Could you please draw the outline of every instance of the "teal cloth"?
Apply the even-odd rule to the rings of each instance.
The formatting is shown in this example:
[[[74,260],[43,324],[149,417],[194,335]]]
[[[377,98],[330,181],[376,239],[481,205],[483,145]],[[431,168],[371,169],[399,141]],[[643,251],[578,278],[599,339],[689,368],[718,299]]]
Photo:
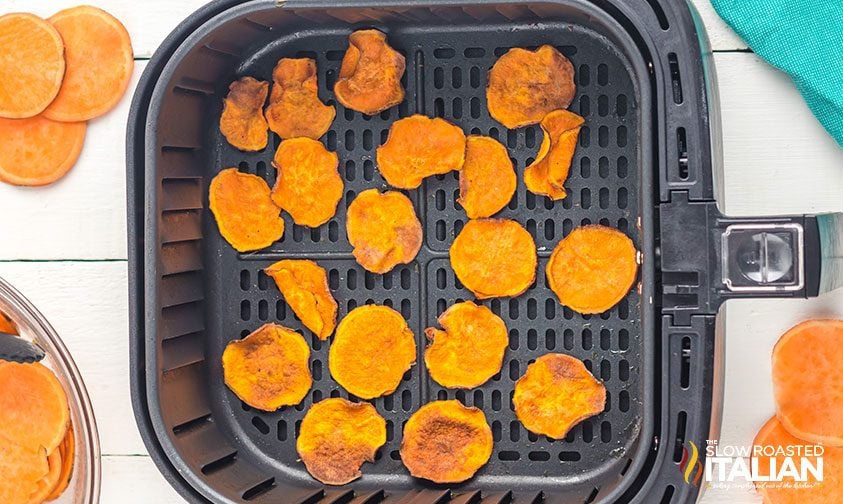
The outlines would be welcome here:
[[[718,13],[743,39],[752,50],[771,64],[789,74],[815,115],[837,142],[843,147],[843,0],[711,0]],[[787,125],[774,125],[781,128]]]

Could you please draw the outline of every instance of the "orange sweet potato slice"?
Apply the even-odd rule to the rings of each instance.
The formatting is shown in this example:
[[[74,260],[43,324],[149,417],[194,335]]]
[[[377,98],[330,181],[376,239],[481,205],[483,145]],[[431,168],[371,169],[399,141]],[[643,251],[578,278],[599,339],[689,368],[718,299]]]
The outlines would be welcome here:
[[[534,51],[518,48],[511,49],[497,60],[488,74],[487,97],[487,104],[490,115],[496,120],[508,128],[513,129],[538,123],[549,113],[554,110],[567,108],[573,99],[576,91],[574,80],[574,68],[570,61],[552,46],[544,45]]]
[[[544,135],[536,160],[525,169],[524,176],[525,184],[530,191],[536,194],[548,196],[554,200],[563,199],[568,195],[564,189],[564,184],[567,179],[579,135],[584,119],[577,115],[566,110],[557,110],[550,113],[540,122]]]
[[[297,452],[311,475],[322,483],[333,485],[344,485],[362,476],[361,467],[364,462],[374,462],[377,450],[386,443],[386,422],[371,403],[354,403],[342,398],[329,398],[312,405],[302,420],[300,433],[296,443]]]
[[[45,500],[48,501],[54,500],[61,496],[67,488],[72,478],[75,459],[75,442],[72,423],[71,423],[66,434],[64,439],[58,449],[61,456],[61,470],[55,485]]]
[[[337,205],[343,194],[344,185],[337,169],[339,162],[337,154],[329,151],[319,141],[303,137],[282,141],[275,154],[273,164],[277,170],[277,179],[272,191],[272,198],[276,205],[289,213],[296,224],[311,227],[317,227],[325,223],[335,215]]]
[[[515,297],[526,291],[535,280],[537,261],[537,255],[535,243],[531,235],[516,221],[505,219],[478,219],[469,221],[458,235],[450,248],[450,262],[457,277],[464,286],[473,292],[478,299],[497,297]]]
[[[72,122],[85,121],[102,115],[115,107],[125,93],[133,74],[134,56],[129,34],[121,22],[108,13],[95,7],[83,5],[60,11],[48,19],[60,34],[64,42],[67,65],[60,91],[54,100],[44,111],[44,116],[57,121]]]
[[[405,92],[401,82],[405,69],[405,57],[394,49],[386,42],[386,35],[379,31],[370,29],[353,32],[349,37],[349,47],[343,59],[337,81],[334,87],[334,92],[339,102],[349,109],[356,110],[368,115],[373,115],[399,104],[404,100]]]
[[[557,296],[561,304],[582,314],[597,314],[610,309],[625,297],[635,281],[638,267],[636,250],[631,240],[618,230],[600,225],[590,225],[576,228],[556,246],[549,260],[546,270],[549,286]]]
[[[312,331],[322,340],[326,340],[333,332],[336,326],[338,306],[330,290],[325,270],[315,262],[310,260],[281,260],[266,268],[265,272],[274,279],[285,300],[306,327]]]
[[[516,189],[517,179],[511,160],[505,147],[499,142],[490,137],[480,136],[468,136],[466,142],[466,151],[464,164],[460,172],[459,182],[460,194],[458,201],[462,206],[470,219],[483,218],[489,217],[501,210],[509,203]]]
[[[53,489],[58,484],[62,469],[62,458],[59,450],[57,449],[47,456],[48,468],[48,473],[37,482],[37,489],[31,495],[28,502],[34,504],[39,504],[45,502]]]
[[[262,326],[242,339],[229,342],[223,352],[222,361],[225,384],[244,402],[255,408],[265,411],[274,411],[283,406],[297,405],[304,399],[313,384],[309,365],[310,349],[301,334],[289,328],[271,323]]]
[[[17,335],[18,333],[17,329],[14,324],[8,316],[1,312],[0,313],[0,332]]]
[[[43,447],[32,449],[24,447],[16,443],[0,437],[2,441],[2,447],[0,451],[0,501],[4,504],[28,504],[32,495],[38,491],[40,482],[49,472],[48,458]]]
[[[303,137],[318,139],[328,131],[336,115],[335,106],[323,104],[317,93],[317,69],[315,60],[307,58],[281,58],[273,71],[273,83],[271,91],[269,105],[266,109],[266,116],[270,129],[284,139]]]
[[[349,206],[347,213],[346,228],[349,242],[353,247],[353,254],[358,263],[369,271],[380,274],[390,271],[397,265],[410,263],[417,255],[422,243],[422,228],[411,201],[404,194],[394,191],[380,192],[376,189],[370,189],[360,193]]]
[[[580,360],[566,354],[545,354],[527,367],[527,371],[515,384],[513,400],[516,416],[529,431],[556,439],[564,438],[572,427],[589,417],[599,414],[604,410],[606,401],[606,390],[602,383],[595,379]]]
[[[269,91],[269,83],[247,76],[230,83],[229,92],[225,99],[220,121],[220,130],[230,144],[236,148],[245,151],[258,151],[264,149],[268,142],[268,125],[263,112],[263,106]]]
[[[26,186],[39,186],[49,184],[63,177],[75,164],[82,149],[86,132],[86,122],[68,123],[53,121],[41,115],[26,119],[0,119],[0,180],[12,184]]]
[[[35,451],[43,447],[49,454],[58,447],[65,435],[69,421],[69,413],[67,397],[63,387],[51,370],[39,363],[22,364],[8,362],[0,365],[0,437],[18,444],[27,450]]]
[[[64,44],[58,31],[46,20],[29,13],[13,13],[0,16],[0,77],[0,118],[26,118],[38,115],[54,100],[60,89],[65,72]],[[6,137],[0,133],[0,138]]]
[[[430,118],[420,115],[415,115],[393,122],[386,143],[377,148],[377,163],[381,174],[389,185],[404,189],[414,189],[420,186],[423,179],[429,176],[447,173],[462,168],[465,160],[466,136],[460,128],[440,118]]]
[[[370,399],[390,394],[396,390],[404,374],[412,367],[416,360],[416,346],[414,334],[401,314],[386,306],[374,305],[366,305],[353,309],[340,323],[329,351],[329,367],[332,377],[350,393],[363,399]]]
[[[425,362],[432,378],[438,383],[447,388],[473,388],[483,384],[500,371],[506,347],[509,342],[507,329],[502,319],[496,315],[487,307],[467,301],[454,304],[439,316],[438,323],[445,329],[427,328],[425,334],[432,344],[425,350]]]
[[[437,483],[460,483],[470,478],[489,461],[493,447],[493,436],[483,411],[475,407],[467,408],[456,400],[432,401],[423,406],[409,418],[404,428],[400,454],[402,461],[412,476],[425,479]]]
[[[209,192],[209,206],[214,215],[221,234],[236,250],[243,252],[256,250],[269,246],[284,234],[284,222],[280,215],[280,210],[271,199],[269,187],[263,179],[254,175],[239,172],[236,168],[229,168],[219,172],[211,182]]]

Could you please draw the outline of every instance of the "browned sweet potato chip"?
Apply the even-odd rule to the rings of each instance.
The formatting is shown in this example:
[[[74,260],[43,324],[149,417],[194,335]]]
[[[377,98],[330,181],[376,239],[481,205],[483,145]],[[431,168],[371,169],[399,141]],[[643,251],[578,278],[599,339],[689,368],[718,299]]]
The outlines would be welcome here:
[[[349,243],[354,247],[353,254],[358,263],[369,271],[381,274],[392,270],[396,265],[410,263],[416,256],[422,244],[422,228],[409,198],[400,192],[392,191],[381,193],[376,189],[370,189],[360,193],[348,207],[346,226]]]
[[[266,268],[265,272],[274,279],[285,300],[306,327],[315,333],[320,339],[325,340],[332,334],[336,324],[338,306],[329,288],[327,275],[324,269],[312,260],[281,260]]]
[[[540,123],[544,134],[540,148],[535,161],[527,167],[524,173],[525,184],[530,191],[536,194],[548,196],[554,200],[563,199],[568,195],[564,189],[564,184],[567,179],[579,135],[584,119],[577,115],[566,110],[557,110],[548,114]]]
[[[493,447],[493,436],[483,411],[475,407],[467,408],[456,400],[429,402],[411,416],[404,428],[400,454],[403,462],[412,476],[429,480],[436,483],[460,483],[470,478],[489,461]]]
[[[0,313],[0,331],[9,334],[18,334],[17,329],[14,324],[8,316],[1,312]]]
[[[263,112],[263,106],[269,91],[269,83],[246,76],[230,84],[228,94],[224,101],[223,109],[220,120],[220,131],[232,146],[243,151],[259,151],[266,147],[268,140],[268,125]]]
[[[406,189],[418,188],[425,177],[441,174],[462,168],[465,159],[466,137],[460,128],[440,118],[430,118],[420,115],[415,115],[393,122],[386,143],[377,148],[377,163],[381,174],[391,186]]]
[[[556,439],[564,438],[570,429],[578,423],[603,411],[605,407],[606,397],[605,387],[591,375],[581,360],[565,354],[545,354],[527,367],[527,371],[515,384],[513,400],[516,416],[529,431]]]
[[[562,304],[580,313],[587,314],[601,313],[613,307],[628,293],[636,277],[637,271],[637,252],[631,240],[618,230],[598,225],[591,225],[575,229],[556,246],[547,265],[546,273],[550,287],[556,294]]]
[[[507,329],[502,319],[496,315],[487,307],[467,301],[454,304],[439,316],[438,322],[445,330],[441,330],[431,327],[426,329],[425,334],[431,342],[425,352],[425,362],[432,378],[438,383],[448,388],[473,388],[483,384],[500,371],[505,351],[509,341]]]
[[[218,173],[211,182],[209,192],[210,209],[214,215],[221,234],[235,249],[241,252],[256,250],[269,246],[284,234],[284,222],[280,215],[280,210],[271,199],[269,187],[263,179],[254,175],[242,173],[235,168],[228,168]]]
[[[473,292],[478,299],[497,297],[515,297],[526,291],[535,279],[537,260],[537,253],[533,238],[519,223],[506,219],[479,219],[469,221],[455,239],[450,249],[450,262],[457,277],[464,286]]]
[[[60,473],[55,485],[46,499],[48,501],[57,499],[67,488],[72,478],[75,459],[75,442],[72,424],[69,424],[67,432],[64,439],[58,448],[61,458],[62,465]]]
[[[349,47],[343,59],[338,78],[334,90],[337,100],[347,108],[372,116],[404,101],[405,92],[401,83],[401,79],[405,71],[405,57],[386,43],[386,35],[379,31],[370,29],[353,32],[349,37]]]
[[[518,48],[513,48],[500,57],[489,72],[487,90],[487,104],[490,115],[496,120],[508,128],[513,129],[537,123],[553,110],[568,108],[576,92],[574,80],[574,68],[570,61],[552,46],[545,45],[534,51]]]
[[[468,217],[472,219],[489,217],[501,210],[509,203],[516,189],[517,179],[511,160],[505,147],[499,142],[490,137],[480,136],[467,136],[465,162],[461,170],[459,179],[460,193],[459,203],[463,206]]]
[[[340,323],[329,351],[329,367],[332,377],[351,394],[364,399],[369,399],[393,393],[398,386],[405,372],[411,368],[416,359],[416,347],[414,334],[401,314],[389,307],[376,305],[366,305],[353,309]]]
[[[270,129],[284,139],[303,137],[318,139],[328,131],[336,115],[335,107],[320,102],[317,92],[317,69],[315,60],[307,58],[294,59],[290,58],[281,58],[273,71],[273,83],[271,91],[269,105],[266,109],[266,116]]]
[[[309,364],[310,349],[302,336],[297,331],[272,323],[262,326],[241,340],[230,341],[223,352],[222,361],[225,384],[244,402],[255,408],[266,411],[274,411],[283,406],[300,404],[311,388],[312,380]]]
[[[52,490],[59,482],[62,470],[62,459],[60,450],[56,449],[47,456],[48,468],[48,473],[38,481],[36,490],[31,494],[28,502],[32,504],[39,504],[47,501]]]
[[[282,141],[275,154],[273,164],[277,170],[277,179],[272,191],[272,198],[276,205],[289,213],[296,224],[312,227],[318,227],[332,218],[336,212],[336,206],[343,193],[343,182],[337,170],[339,161],[336,153],[328,151],[321,142],[308,138],[296,138]]]
[[[374,462],[376,451],[386,443],[386,422],[371,403],[354,403],[342,398],[329,398],[312,405],[302,421],[300,433],[296,444],[297,452],[311,475],[322,483],[333,485],[344,485],[362,476],[361,469],[363,462]]]

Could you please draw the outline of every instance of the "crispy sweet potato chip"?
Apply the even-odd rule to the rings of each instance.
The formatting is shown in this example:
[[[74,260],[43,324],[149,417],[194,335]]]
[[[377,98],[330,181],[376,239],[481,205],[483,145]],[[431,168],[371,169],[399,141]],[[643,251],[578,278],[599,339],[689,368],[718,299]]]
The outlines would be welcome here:
[[[301,459],[310,474],[320,482],[331,485],[344,485],[362,476],[361,467],[364,462],[374,462],[376,451],[386,443],[386,422],[371,403],[353,403],[342,398],[329,398],[312,405],[302,421],[300,433],[297,439],[296,448]]]
[[[270,129],[284,139],[303,137],[318,139],[328,131],[336,115],[335,107],[321,102],[317,93],[317,68],[314,59],[304,58],[295,59],[289,58],[281,58],[273,71],[273,81],[269,105],[266,110],[266,117]]]
[[[459,179],[460,197],[458,201],[465,210],[468,217],[472,219],[489,217],[501,210],[509,203],[516,189],[517,179],[511,160],[505,147],[495,139],[483,136],[468,136],[466,143],[465,162],[461,170]]]
[[[525,184],[530,191],[536,194],[548,196],[554,200],[563,199],[568,195],[564,189],[564,184],[567,179],[579,135],[584,119],[577,115],[566,110],[557,110],[550,113],[540,122],[544,135],[535,161],[527,167],[524,173]]]
[[[545,269],[549,285],[559,299],[560,303],[580,313],[587,314],[601,313],[611,308],[624,298],[632,286],[637,274],[637,252],[631,240],[618,230],[600,225],[591,225],[576,228],[556,246]]]
[[[275,154],[273,164],[277,170],[277,179],[272,191],[272,198],[276,205],[289,213],[296,224],[317,228],[335,216],[337,204],[343,194],[343,182],[337,170],[339,162],[337,154],[329,151],[319,141],[303,137],[282,141]]]
[[[43,447],[31,449],[23,447],[14,442],[3,440],[3,444],[0,455],[0,501],[4,504],[28,504],[32,495],[38,490],[40,481],[48,474],[49,468],[47,456]]]
[[[416,360],[416,347],[414,334],[401,314],[389,307],[376,305],[366,305],[353,309],[340,323],[329,351],[329,367],[332,377],[350,393],[363,399],[369,399],[393,393],[398,386],[405,372],[411,368]]]
[[[358,263],[369,271],[380,274],[391,271],[396,265],[410,263],[416,256],[422,244],[422,228],[409,198],[400,192],[392,191],[381,193],[376,189],[370,189],[360,193],[351,203],[347,211],[346,227],[349,243],[354,247],[353,254]]]
[[[310,260],[281,260],[266,268],[265,272],[274,279],[285,300],[306,327],[312,331],[322,340],[327,339],[333,332],[336,326],[338,306],[330,290],[325,270],[315,262]]]
[[[57,449],[47,456],[48,468],[48,473],[37,482],[37,488],[31,495],[28,502],[35,504],[45,502],[53,489],[58,484],[62,469],[62,459],[60,451]]]
[[[432,344],[425,350],[425,362],[432,378],[438,383],[448,388],[473,388],[483,384],[500,371],[506,347],[509,342],[507,329],[502,319],[496,315],[487,307],[467,301],[454,304],[439,316],[438,322],[445,329],[427,328],[425,334]]]
[[[210,209],[214,215],[221,234],[235,249],[241,252],[256,250],[269,246],[284,234],[284,222],[280,215],[280,210],[271,199],[269,187],[263,179],[254,175],[239,172],[235,167],[221,170],[211,181],[209,192]]]
[[[370,29],[355,31],[349,37],[349,47],[343,59],[338,78],[334,90],[337,100],[347,108],[372,116],[404,101],[405,92],[401,82],[405,69],[405,57],[386,43],[386,35],[379,31]]]
[[[243,151],[258,151],[264,149],[268,142],[268,125],[263,112],[263,106],[269,91],[269,83],[247,76],[230,83],[229,92],[225,99],[220,121],[220,131],[232,146]]]
[[[423,406],[409,418],[404,428],[400,454],[403,462],[412,476],[429,480],[436,483],[460,483],[470,478],[489,461],[493,447],[493,436],[483,411],[475,407],[467,408],[456,400],[433,401]]]
[[[527,371],[515,384],[513,400],[516,416],[529,431],[556,439],[564,438],[571,428],[583,420],[601,412],[605,409],[606,395],[605,387],[591,375],[581,360],[565,354],[545,354],[527,367]]]
[[[310,349],[304,339],[298,332],[280,325],[269,323],[262,326],[241,340],[230,341],[223,352],[222,361],[225,383],[243,402],[255,408],[266,411],[275,411],[281,407],[299,404],[311,389],[312,379],[309,364]]]
[[[86,122],[70,123],[53,121],[40,115],[26,119],[0,119],[0,180],[12,184],[26,186],[39,186],[49,184],[63,177],[75,164],[83,147],[86,131]]]
[[[518,222],[506,219],[479,219],[469,221],[455,239],[450,248],[450,262],[457,277],[464,286],[473,292],[478,299],[497,297],[515,297],[526,291],[535,279],[537,262],[536,246],[532,237]]]
[[[57,499],[67,488],[72,477],[75,460],[75,442],[72,423],[70,423],[64,439],[58,449],[61,456],[61,470],[55,485],[45,500],[49,501]]]
[[[35,451],[43,447],[49,454],[60,444],[66,433],[69,420],[68,397],[54,373],[40,363],[22,364],[0,361],[0,439],[6,439],[18,444],[27,450]]]
[[[8,316],[1,312],[0,313],[0,331],[9,334],[14,334],[14,335],[18,334],[17,329],[14,324]]]
[[[574,68],[570,61],[552,46],[545,45],[534,51],[518,48],[511,49],[497,60],[488,74],[487,97],[487,104],[490,115],[496,120],[508,128],[513,129],[538,123],[549,113],[554,110],[567,108],[573,99],[576,91],[574,80]]]
[[[404,189],[418,188],[425,177],[441,174],[461,169],[465,161],[466,139],[462,129],[440,118],[430,118],[420,115],[414,115],[394,122],[391,127],[386,143],[377,148],[377,163],[381,174],[389,185]]]

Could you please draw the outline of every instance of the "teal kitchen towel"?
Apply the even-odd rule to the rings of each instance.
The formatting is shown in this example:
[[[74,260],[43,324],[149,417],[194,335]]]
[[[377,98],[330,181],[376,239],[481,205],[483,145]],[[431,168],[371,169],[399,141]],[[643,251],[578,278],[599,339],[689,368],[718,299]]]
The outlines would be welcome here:
[[[711,0],[718,14],[744,39],[752,50],[771,64],[789,74],[804,97],[814,114],[839,144],[843,147],[843,0]]]

